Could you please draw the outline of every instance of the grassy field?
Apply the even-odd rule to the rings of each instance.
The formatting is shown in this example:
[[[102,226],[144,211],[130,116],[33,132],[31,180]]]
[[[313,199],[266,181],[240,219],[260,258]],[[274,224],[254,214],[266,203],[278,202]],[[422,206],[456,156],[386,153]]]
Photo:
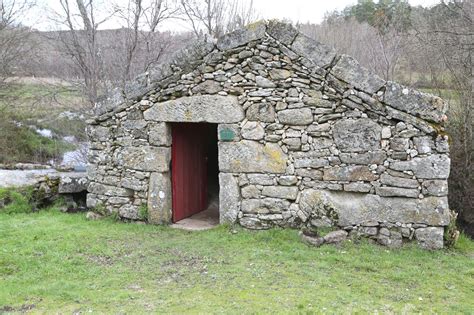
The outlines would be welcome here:
[[[119,223],[111,220],[87,221],[84,214],[63,214],[54,209],[32,214],[0,214],[0,312],[18,312],[30,310],[34,313],[186,313],[297,313],[301,314],[322,313],[429,313],[472,314],[474,307],[474,243],[463,236],[455,249],[432,252],[422,250],[410,245],[397,251],[364,242],[354,244],[349,242],[340,247],[326,245],[319,248],[311,248],[300,242],[296,230],[275,230],[255,232],[221,226],[209,231],[191,232],[156,226]]]
[[[81,112],[84,102],[79,92],[72,87],[58,84],[52,84],[34,81],[30,82],[11,83],[0,88],[0,114],[2,118],[0,122],[0,129],[2,136],[0,140],[0,163],[31,162],[46,162],[61,155],[64,152],[75,148],[61,139],[65,136],[73,136],[80,141],[85,140],[85,124],[83,120],[75,119],[60,118],[59,114],[66,111]],[[33,128],[52,130],[57,137],[53,139],[40,136]]]

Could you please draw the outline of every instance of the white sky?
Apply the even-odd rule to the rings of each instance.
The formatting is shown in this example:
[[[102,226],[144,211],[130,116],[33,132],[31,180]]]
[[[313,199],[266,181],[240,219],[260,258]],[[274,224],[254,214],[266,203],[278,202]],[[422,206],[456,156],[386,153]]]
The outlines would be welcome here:
[[[320,23],[326,13],[335,10],[340,10],[349,5],[357,3],[357,0],[253,0],[254,7],[261,18],[268,19],[288,19],[294,22],[304,22]],[[37,28],[43,30],[48,30],[52,28],[51,21],[46,18],[48,11],[53,10],[59,10],[59,0],[37,0],[38,5],[32,12],[25,17],[24,23],[28,25],[33,25]],[[191,30],[183,21],[168,21],[162,25],[161,30],[182,31]],[[409,0],[410,4],[416,6],[430,6],[439,2],[439,0]],[[109,22],[102,28],[116,28],[120,26],[115,22]],[[108,0],[99,0],[95,3],[108,3]],[[115,0],[115,2],[123,2],[123,0]],[[241,0],[245,2],[252,0]]]

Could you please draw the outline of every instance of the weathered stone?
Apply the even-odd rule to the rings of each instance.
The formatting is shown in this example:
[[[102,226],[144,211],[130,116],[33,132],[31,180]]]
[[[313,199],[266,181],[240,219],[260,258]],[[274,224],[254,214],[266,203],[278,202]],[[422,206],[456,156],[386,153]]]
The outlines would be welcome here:
[[[441,227],[428,227],[424,228],[419,228],[415,230],[415,237],[421,247],[429,250],[442,249],[444,244],[443,241],[444,233],[444,229]]]
[[[380,177],[380,182],[385,185],[406,188],[418,188],[419,184],[417,180],[407,178],[397,177],[386,174],[382,174]]]
[[[128,189],[118,187],[114,186],[101,184],[96,182],[91,182],[88,186],[88,191],[93,194],[97,195],[114,196],[122,196],[127,197],[133,195],[133,191],[131,191]]]
[[[89,209],[93,209],[100,205],[101,203],[101,202],[97,197],[97,195],[92,193],[88,193],[86,197],[86,207]]]
[[[395,187],[377,187],[376,190],[376,194],[383,197],[393,197],[398,196],[403,197],[414,198],[418,198],[419,193],[418,189],[411,189]]]
[[[311,236],[303,234],[305,233],[300,232],[300,236],[302,241],[307,244],[313,246],[318,247],[324,244],[325,240],[323,237],[315,236]]]
[[[171,144],[171,129],[168,123],[155,123],[150,125],[149,130],[149,141],[150,145],[159,146],[170,146]]]
[[[207,95],[183,97],[177,99],[155,104],[144,112],[144,119],[161,122],[198,122],[221,123],[232,123],[241,121],[244,117],[244,113],[235,96]]]
[[[321,168],[325,166],[329,166],[329,162],[327,159],[317,158],[304,158],[300,159],[295,159],[294,164],[295,168]]]
[[[426,133],[429,134],[435,133],[436,131],[431,124],[419,118],[406,113],[387,106],[386,109],[388,115],[393,118],[396,119],[400,120],[412,125]]]
[[[270,228],[272,226],[267,223],[266,222],[254,217],[244,217],[239,219],[239,224],[248,229],[257,230],[261,230]]]
[[[261,185],[273,185],[276,183],[275,182],[272,177],[267,174],[248,174],[247,176],[250,184]]]
[[[289,186],[295,185],[297,182],[297,177],[292,175],[284,175],[286,176],[281,176],[278,178],[278,182],[280,185]]]
[[[331,128],[331,124],[329,123],[326,123],[322,124],[312,124],[308,126],[307,131],[309,134],[314,133],[328,132]]]
[[[290,125],[307,125],[313,122],[313,115],[310,108],[302,108],[300,109],[291,109],[283,110],[278,112],[278,118],[280,122],[280,123]]]
[[[277,144],[269,143],[264,145],[254,141],[244,140],[236,143],[221,142],[218,146],[219,148],[219,170],[225,172],[261,173],[285,173],[288,157]]]
[[[301,138],[287,138],[282,140],[282,141],[286,146],[287,144],[288,149],[293,151],[300,150],[301,146]]]
[[[334,140],[338,148],[339,149],[344,152],[359,152],[370,151],[380,149],[381,131],[381,127],[375,122],[367,118],[362,118],[360,119],[347,119],[336,122],[333,129]]]
[[[123,205],[119,208],[118,213],[121,218],[136,220],[140,219],[138,206],[137,206],[130,204],[125,204],[127,205]]]
[[[265,36],[266,28],[265,22],[258,22],[247,25],[246,27],[227,34],[219,39],[217,43],[217,48],[222,51],[234,48],[248,43],[248,42],[257,40]]]
[[[101,126],[91,125],[89,125],[86,130],[87,133],[90,141],[99,141],[103,142],[104,141],[108,141],[110,137],[110,132],[109,128]]]
[[[379,90],[384,86],[385,82],[384,80],[370,72],[369,70],[363,67],[353,58],[349,56],[345,55],[341,55],[337,62],[331,70],[332,73],[338,78],[350,84],[360,90],[373,94]]]
[[[269,103],[254,103],[247,109],[246,116],[250,121],[274,122],[275,120],[275,110],[273,106]]]
[[[111,204],[118,205],[122,205],[130,202],[130,198],[124,197],[112,197],[108,199],[108,203]]]
[[[378,235],[377,240],[381,245],[387,246],[391,248],[398,248],[402,246],[402,237],[401,233],[397,232],[391,231],[385,228],[382,228],[381,231],[387,231],[386,233],[382,233],[382,232]]]
[[[270,20],[268,23],[267,29],[267,33],[274,38],[284,44],[288,46],[292,43],[298,33],[298,31],[290,24],[282,22],[275,20]]]
[[[347,226],[361,224],[368,221],[412,223],[425,224],[439,226],[447,225],[449,222],[449,209],[446,197],[427,197],[420,199],[397,197],[383,197],[376,195],[320,190],[307,189],[302,191],[302,196],[299,207],[308,198],[303,198],[303,196],[312,196],[310,204],[314,207],[319,208],[332,208],[337,214],[338,220],[336,225],[343,226]]]
[[[257,86],[265,88],[273,88],[277,85],[270,80],[261,76],[256,76],[256,82]]]
[[[387,126],[382,128],[382,139],[388,139],[392,136],[390,127]]]
[[[450,158],[446,155],[432,155],[425,157],[416,157],[409,161],[396,161],[391,163],[390,168],[395,170],[402,171],[413,171],[417,178],[426,179],[447,179],[449,175],[450,171]]]
[[[300,33],[296,37],[291,45],[291,49],[302,56],[307,58],[313,62],[315,66],[322,67],[326,67],[330,65],[334,59],[336,55],[335,50],[327,46],[315,41],[308,37]]]
[[[89,220],[98,220],[102,218],[102,215],[99,214],[91,211],[88,211],[86,214],[86,219]]]
[[[384,96],[384,102],[395,108],[410,114],[421,117],[421,118],[436,122],[443,122],[445,119],[445,114],[448,108],[447,104],[443,100],[438,97],[405,87],[393,82],[387,82],[387,84]]]
[[[256,213],[260,214],[277,213],[281,213],[289,208],[290,202],[286,200],[279,199],[273,198],[266,198],[262,199],[247,199],[242,201],[242,207],[241,205],[242,212],[247,213]]]
[[[367,183],[363,183],[355,182],[354,183],[344,184],[344,191],[353,192],[370,192],[372,185]]]
[[[324,169],[323,174],[323,179],[326,181],[373,181],[377,179],[377,175],[372,173],[367,166],[347,166],[345,167],[333,167]]]
[[[60,177],[58,188],[58,193],[61,194],[79,193],[87,191],[88,181],[86,173],[62,173]]]
[[[334,231],[330,232],[324,236],[324,239],[326,243],[333,244],[342,242],[346,240],[348,234],[346,231],[342,230],[336,230],[338,231]]]
[[[333,145],[333,141],[329,138],[325,137],[316,137],[318,138],[313,138],[312,145],[313,149],[316,150],[320,150],[328,148],[332,146]]]
[[[298,187],[294,186],[264,186],[262,191],[262,195],[270,197],[272,197],[284,199],[295,200],[297,196],[298,192]]]
[[[239,210],[240,192],[238,183],[237,178],[231,174],[223,173],[219,173],[219,209],[220,215],[219,217],[220,223],[232,223],[236,222]]]
[[[323,173],[321,170],[307,169],[296,169],[296,175],[309,178],[321,180],[323,175]]]
[[[254,198],[258,198],[260,195],[260,190],[254,185],[248,185],[250,186],[243,187],[241,190],[241,194],[243,198],[249,199]]]
[[[149,182],[148,201],[147,205],[148,209],[148,218],[147,218],[150,223],[157,224],[170,223],[172,216],[172,203],[171,182],[169,173],[152,173]]]
[[[132,169],[143,171],[148,171],[165,172],[169,170],[170,153],[170,149],[163,147],[142,146],[140,147],[126,147],[122,149],[118,155],[114,157],[115,162],[119,165],[127,168]]]
[[[415,137],[413,138],[413,142],[419,154],[426,154],[431,153],[432,149],[432,148],[436,147],[434,146],[434,142],[431,137],[425,137]]]
[[[392,138],[390,141],[390,149],[397,151],[405,152],[409,147],[409,139],[405,138]]]
[[[212,80],[205,80],[205,81],[195,86],[192,90],[193,94],[216,94],[222,90],[223,88],[220,83]]]
[[[342,163],[353,164],[361,164],[365,165],[374,164],[383,164],[386,158],[386,154],[385,152],[380,150],[381,151],[376,151],[364,153],[343,153],[339,154],[339,157]]]
[[[288,70],[284,69],[271,69],[269,73],[271,79],[276,80],[284,80],[292,76],[292,72]]]
[[[434,196],[438,196],[440,197],[449,195],[448,194],[448,184],[447,180],[424,180],[422,184],[422,193],[423,195]]]
[[[260,123],[252,121],[248,121],[242,126],[241,131],[242,138],[252,140],[259,140],[263,139],[265,133],[264,129]]]

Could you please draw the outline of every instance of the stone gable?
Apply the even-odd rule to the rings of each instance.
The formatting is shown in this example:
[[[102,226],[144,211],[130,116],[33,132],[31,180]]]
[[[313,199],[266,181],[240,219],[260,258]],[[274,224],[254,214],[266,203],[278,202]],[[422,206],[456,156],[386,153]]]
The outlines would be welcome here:
[[[214,43],[196,43],[178,54],[173,62],[138,78],[123,90],[117,90],[96,107],[97,118],[89,122],[90,160],[88,202],[90,206],[102,204],[110,211],[132,220],[140,219],[140,207],[147,206],[150,221],[157,223],[170,222],[172,209],[169,168],[171,147],[170,122],[205,122],[218,124],[218,149],[221,222],[238,223],[248,228],[259,229],[272,227],[337,226],[355,235],[365,235],[386,244],[390,237],[410,239],[420,236],[418,242],[442,247],[443,228],[448,224],[447,181],[450,166],[447,138],[442,132],[447,106],[441,99],[384,80],[370,73],[351,57],[337,54],[334,50],[308,38],[287,24],[272,21],[257,23],[227,35]]]

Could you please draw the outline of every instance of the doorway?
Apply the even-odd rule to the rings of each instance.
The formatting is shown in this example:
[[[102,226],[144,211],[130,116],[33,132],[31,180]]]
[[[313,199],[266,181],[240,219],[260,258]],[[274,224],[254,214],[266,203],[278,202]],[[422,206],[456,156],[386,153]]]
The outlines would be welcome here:
[[[189,223],[190,220],[205,222],[193,222],[202,225],[201,223],[218,223],[219,218],[218,199],[219,193],[218,172],[217,124],[204,123],[172,123],[172,154],[171,165],[173,222]]]

